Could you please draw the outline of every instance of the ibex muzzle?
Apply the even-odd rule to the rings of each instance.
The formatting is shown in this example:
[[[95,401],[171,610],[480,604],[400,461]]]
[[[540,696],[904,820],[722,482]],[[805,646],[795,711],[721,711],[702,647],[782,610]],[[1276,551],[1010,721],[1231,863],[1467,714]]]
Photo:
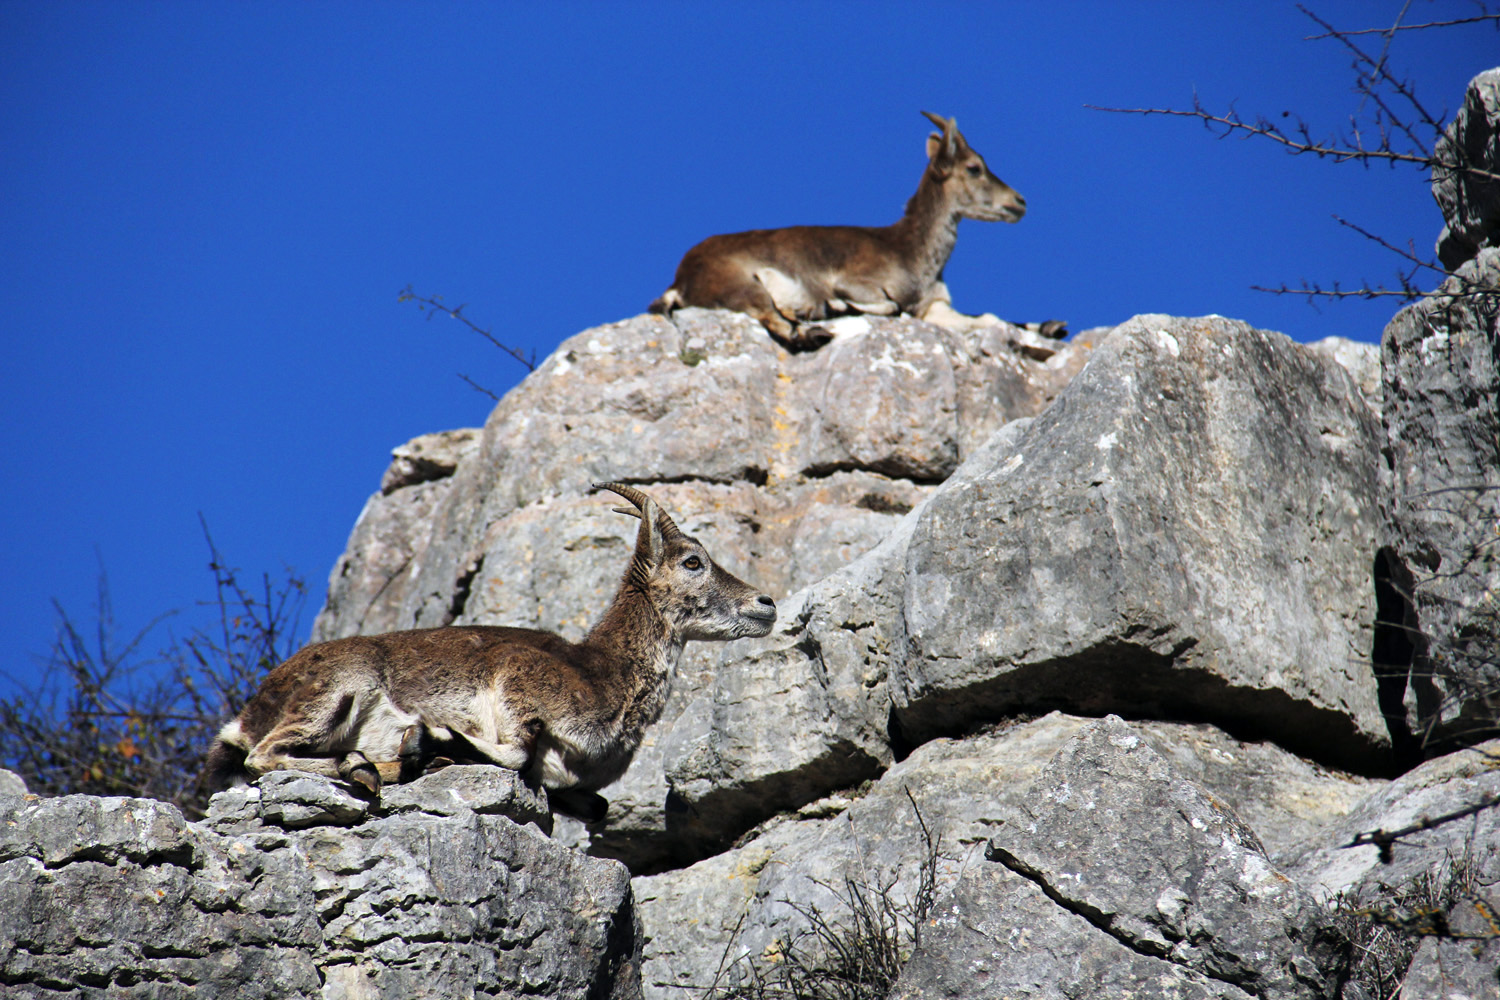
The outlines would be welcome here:
[[[1025,198],[994,175],[958,130],[954,120],[922,112],[943,131],[927,138],[928,164],[901,220],[887,227],[803,226],[711,236],[688,251],[679,265],[672,286],[650,306],[651,311],[666,314],[682,306],[732,309],[748,313],[792,350],[805,350],[827,341],[827,333],[813,334],[802,325],[849,312],[892,315],[902,311],[921,317],[934,302],[948,300],[941,274],[954,248],[959,219],[1016,222],[1026,213]]]
[[[659,719],[685,641],[765,636],[777,618],[773,600],[725,571],[643,491],[622,483],[599,484],[632,504],[615,510],[640,518],[634,552],[613,602],[582,642],[572,643],[545,631],[495,626],[458,626],[342,638],[306,647],[271,672],[241,714],[222,729],[209,755],[204,779],[214,789],[273,770],[296,769],[354,781],[377,793],[382,783],[418,774],[436,758],[498,764],[559,793],[553,797],[566,810],[592,820],[603,817],[604,800],[593,793],[623,775],[648,726]]]

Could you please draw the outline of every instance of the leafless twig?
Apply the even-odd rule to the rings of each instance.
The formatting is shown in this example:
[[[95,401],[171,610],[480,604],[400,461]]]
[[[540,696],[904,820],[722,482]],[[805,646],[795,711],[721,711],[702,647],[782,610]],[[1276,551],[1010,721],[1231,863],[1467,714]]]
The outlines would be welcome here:
[[[441,313],[459,321],[531,371],[536,369],[535,352],[528,354],[520,349],[502,342],[491,331],[476,324],[465,315],[466,303],[451,307],[443,301],[441,296],[424,296],[416,293],[409,284],[398,296],[398,302],[415,302],[428,318]],[[459,376],[479,391],[496,398],[494,393],[478,385],[466,376]]]

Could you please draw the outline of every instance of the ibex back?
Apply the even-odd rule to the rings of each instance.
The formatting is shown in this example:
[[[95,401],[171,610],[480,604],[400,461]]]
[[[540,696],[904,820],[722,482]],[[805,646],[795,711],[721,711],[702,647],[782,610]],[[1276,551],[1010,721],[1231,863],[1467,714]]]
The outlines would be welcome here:
[[[272,671],[238,717],[223,728],[209,754],[204,783],[214,790],[275,769],[295,769],[352,780],[377,793],[382,783],[418,774],[435,758],[498,764],[552,790],[572,790],[572,804],[562,808],[588,819],[602,818],[604,799],[590,793],[618,779],[627,768],[647,726],[659,719],[684,642],[768,635],[776,616],[774,601],[717,566],[699,542],[688,536],[643,492],[626,484],[599,484],[629,500],[633,507],[614,509],[640,518],[633,556],[612,603],[583,641],[575,644],[545,631],[511,627],[457,626],[342,638],[306,647]],[[568,802],[567,791],[553,798]]]
[[[688,251],[679,265],[672,286],[650,306],[651,312],[666,313],[683,306],[732,309],[748,313],[794,350],[816,347],[829,337],[802,325],[848,311],[888,315],[904,311],[921,317],[935,301],[948,301],[941,275],[955,245],[959,218],[1015,222],[1025,214],[1025,198],[994,175],[958,131],[954,120],[922,112],[943,131],[927,139],[928,166],[900,221],[885,227],[803,226],[711,236]]]

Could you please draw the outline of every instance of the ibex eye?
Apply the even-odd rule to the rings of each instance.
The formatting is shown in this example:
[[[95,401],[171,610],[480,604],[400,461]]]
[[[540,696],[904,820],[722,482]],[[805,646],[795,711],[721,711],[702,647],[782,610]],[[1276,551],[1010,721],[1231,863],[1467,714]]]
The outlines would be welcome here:
[[[684,567],[690,570],[699,570],[702,566],[702,561],[695,555],[686,558],[683,563]]]
[[[979,176],[982,172],[982,168],[976,164],[969,164],[966,169],[971,176]]]

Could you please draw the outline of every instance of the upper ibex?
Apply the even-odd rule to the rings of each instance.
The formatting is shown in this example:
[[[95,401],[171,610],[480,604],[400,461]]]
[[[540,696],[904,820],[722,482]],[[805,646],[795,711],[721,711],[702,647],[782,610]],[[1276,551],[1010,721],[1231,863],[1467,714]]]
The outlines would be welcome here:
[[[209,754],[203,780],[213,790],[276,769],[295,769],[353,780],[378,793],[381,783],[415,775],[436,756],[502,765],[558,793],[552,797],[563,810],[588,819],[601,818],[606,804],[594,791],[618,779],[627,768],[647,726],[659,719],[685,641],[765,636],[777,616],[773,600],[722,569],[643,492],[626,484],[599,484],[635,505],[615,510],[641,518],[633,556],[613,602],[582,642],[576,644],[544,631],[512,627],[456,626],[342,638],[306,647],[272,671],[238,717],[223,728]]]
[[[955,245],[959,218],[1015,222],[1025,214],[1025,199],[988,170],[983,158],[971,149],[952,120],[922,112],[943,131],[927,138],[928,164],[902,218],[889,227],[803,226],[711,236],[688,251],[679,265],[672,286],[650,306],[651,312],[666,313],[683,306],[735,309],[749,314],[794,350],[815,347],[829,339],[826,331],[810,331],[797,325],[849,311],[889,315],[904,311],[921,317],[935,301],[948,301],[941,275]]]

